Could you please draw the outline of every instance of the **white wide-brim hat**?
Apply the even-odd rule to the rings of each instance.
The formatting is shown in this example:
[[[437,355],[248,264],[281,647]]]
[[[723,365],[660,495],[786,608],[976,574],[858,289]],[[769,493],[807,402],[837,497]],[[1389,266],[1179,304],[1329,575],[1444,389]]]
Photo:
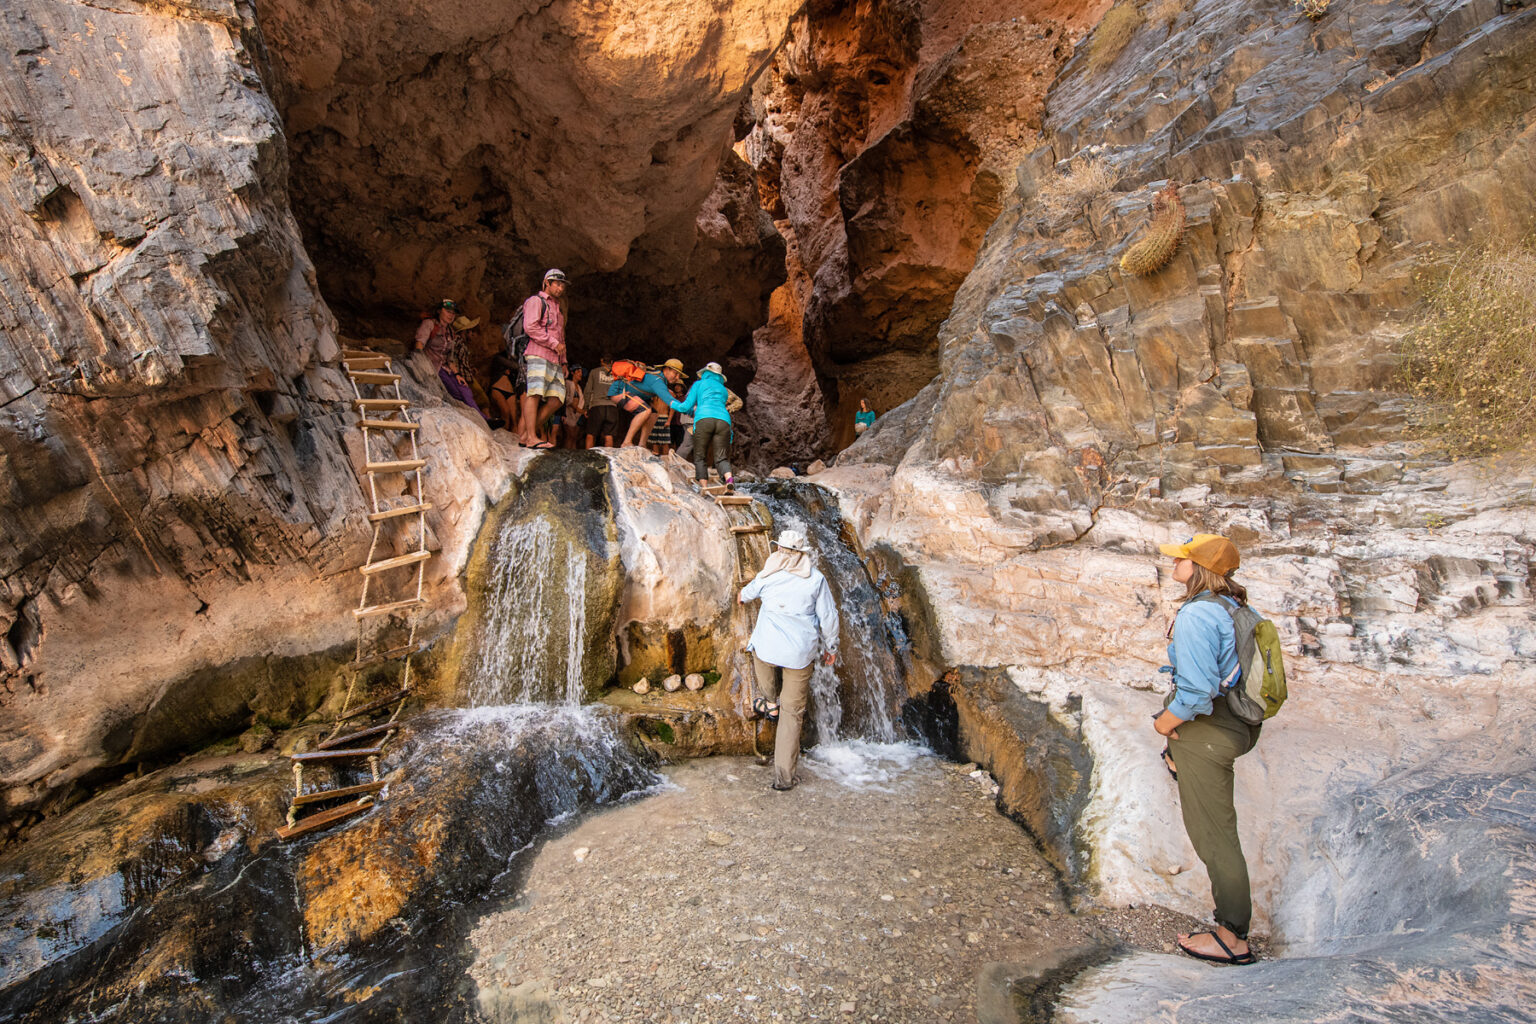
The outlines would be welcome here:
[[[777,547],[809,554],[808,540],[802,532],[792,529],[786,529],[780,533],[777,539],[772,542]]]

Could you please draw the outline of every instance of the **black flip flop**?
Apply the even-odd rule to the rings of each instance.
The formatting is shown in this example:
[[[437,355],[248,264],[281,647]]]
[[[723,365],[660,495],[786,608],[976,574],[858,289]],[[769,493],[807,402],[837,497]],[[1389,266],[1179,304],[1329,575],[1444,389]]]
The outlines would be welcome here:
[[[1165,768],[1173,779],[1177,781],[1178,776],[1173,764],[1169,747],[1166,744],[1160,755]]]
[[[1231,950],[1214,931],[1193,933],[1187,938],[1193,938],[1199,935],[1210,935],[1227,955],[1221,956],[1200,953],[1186,947],[1182,941],[1177,943],[1181,952],[1193,958],[1204,961],[1228,966],[1243,965],[1250,965],[1256,963],[1256,958],[1251,949],[1242,954],[1233,954]]]

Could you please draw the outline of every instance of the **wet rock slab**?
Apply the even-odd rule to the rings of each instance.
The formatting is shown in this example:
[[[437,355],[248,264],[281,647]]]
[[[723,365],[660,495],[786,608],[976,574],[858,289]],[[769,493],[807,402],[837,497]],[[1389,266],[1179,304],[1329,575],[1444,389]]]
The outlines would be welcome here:
[[[35,1022],[69,1020],[120,1021],[449,1019],[460,1000],[456,934],[472,905],[516,871],[516,856],[557,822],[651,784],[657,779],[601,716],[577,709],[526,707],[431,713],[415,720],[405,741],[386,762],[389,785],[376,809],[346,825],[288,845],[272,839],[291,793],[288,765],[271,757],[203,760],[167,770],[78,808],[0,862],[0,1012],[0,1020]]]

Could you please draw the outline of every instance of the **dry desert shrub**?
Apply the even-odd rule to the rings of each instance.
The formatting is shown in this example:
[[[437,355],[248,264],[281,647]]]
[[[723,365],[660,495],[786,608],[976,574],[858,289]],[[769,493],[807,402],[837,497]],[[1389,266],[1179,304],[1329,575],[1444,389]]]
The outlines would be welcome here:
[[[1421,402],[1414,416],[1420,435],[1438,438],[1452,455],[1482,455],[1536,444],[1536,237],[1517,244],[1492,244],[1462,252],[1439,270],[1429,272],[1427,293],[1403,343],[1403,372],[1406,386]]]
[[[1330,0],[1293,0],[1295,6],[1304,16],[1313,21],[1321,19],[1328,11]]]
[[[1154,0],[1147,8],[1145,16],[1147,23],[1154,25],[1166,30],[1171,28],[1186,8],[1186,0]]]
[[[1118,172],[1108,161],[1097,155],[1085,155],[1072,158],[1065,171],[1046,182],[1039,190],[1038,199],[1049,214],[1078,214],[1093,199],[1109,190],[1118,178]]]
[[[1143,20],[1142,15],[1135,3],[1130,0],[1123,0],[1104,15],[1094,32],[1089,45],[1088,67],[1091,74],[1096,74],[1108,68],[1122,52]]]

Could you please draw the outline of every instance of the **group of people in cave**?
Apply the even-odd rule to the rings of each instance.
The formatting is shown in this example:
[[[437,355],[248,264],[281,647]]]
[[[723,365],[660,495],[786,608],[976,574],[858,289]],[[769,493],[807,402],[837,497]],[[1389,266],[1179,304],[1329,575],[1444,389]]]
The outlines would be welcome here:
[[[725,483],[733,482],[729,456],[733,411],[741,406],[718,363],[707,363],[689,388],[684,364],[674,357],[655,368],[605,355],[589,376],[568,361],[565,343],[567,275],[552,268],[521,309],[526,348],[500,353],[492,360],[487,400],[482,400],[467,369],[466,340],[480,322],[463,316],[447,299],[418,329],[412,349],[425,353],[450,395],[516,434],[521,445],[532,448],[644,445],[660,456],[676,449],[692,458],[698,482],[706,483],[711,462]],[[1174,684],[1162,711],[1154,714],[1153,728],[1166,740],[1162,760],[1177,786],[1186,832],[1209,873],[1216,907],[1214,929],[1177,936],[1179,949],[1192,957],[1222,964],[1250,964],[1256,958],[1246,939],[1252,912],[1248,873],[1238,836],[1234,798],[1234,761],[1255,746],[1262,728],[1234,712],[1229,691],[1241,677],[1236,613],[1247,606],[1247,592],[1232,577],[1241,560],[1237,548],[1221,536],[1202,534],[1160,549],[1174,559],[1172,579],[1186,587],[1185,599],[1168,632],[1168,656]],[[748,648],[754,671],[752,708],[755,716],[777,722],[772,789],[787,790],[794,786],[802,724],[814,662],[834,663],[839,613],[805,534],[788,528],[778,534],[762,570],[739,593],[740,602],[762,601]],[[866,402],[861,402],[854,429],[861,435],[875,419]]]
[[[672,453],[693,463],[698,482],[707,483],[711,467],[725,484],[734,482],[729,452],[733,436],[732,413],[740,409],[743,401],[727,388],[724,371],[718,362],[706,363],[691,386],[683,361],[672,357],[656,368],[605,353],[590,373],[568,359],[566,339],[568,277],[559,269],[545,273],[540,290],[527,298],[504,336],[507,345],[492,358],[484,384],[471,371],[469,341],[482,321],[462,315],[455,300],[443,300],[433,314],[422,320],[410,347],[426,357],[450,396],[478,412],[492,428],[508,429],[522,446],[533,449],[643,446],[661,457]]]

